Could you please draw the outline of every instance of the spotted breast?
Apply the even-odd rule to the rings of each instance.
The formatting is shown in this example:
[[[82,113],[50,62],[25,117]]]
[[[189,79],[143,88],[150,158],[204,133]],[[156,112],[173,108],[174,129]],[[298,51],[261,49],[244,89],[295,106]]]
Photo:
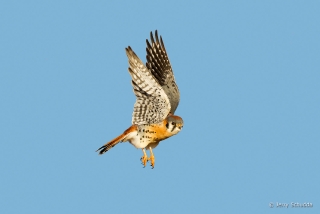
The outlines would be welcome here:
[[[180,116],[170,115],[165,120],[161,122],[156,124],[146,125],[138,125],[137,128],[137,133],[136,137],[140,138],[138,139],[140,140],[132,140],[131,142],[129,138],[128,141],[137,148],[144,148],[149,149],[148,147],[154,148],[158,145],[160,141],[164,140],[176,134],[181,130],[183,126],[183,123],[182,118],[178,117]]]

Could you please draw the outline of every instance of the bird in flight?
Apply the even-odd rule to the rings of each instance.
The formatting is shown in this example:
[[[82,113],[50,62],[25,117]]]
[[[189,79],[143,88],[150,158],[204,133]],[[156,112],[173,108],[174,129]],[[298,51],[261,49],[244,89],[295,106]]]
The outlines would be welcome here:
[[[180,132],[183,127],[183,121],[181,117],[174,115],[180,100],[180,93],[176,83],[171,65],[161,35],[159,40],[157,31],[155,31],[155,37],[150,32],[150,42],[146,40],[147,45],[146,66],[129,46],[125,49],[129,64],[128,70],[132,78],[132,84],[134,93],[136,97],[132,118],[132,125],[119,136],[115,138],[98,149],[99,154],[102,155],[120,142],[130,142],[135,148],[142,149],[143,155],[140,160],[145,167],[149,160],[153,169],[154,168],[155,158],[152,150],[162,141]],[[147,156],[146,150],[150,150],[150,157]]]

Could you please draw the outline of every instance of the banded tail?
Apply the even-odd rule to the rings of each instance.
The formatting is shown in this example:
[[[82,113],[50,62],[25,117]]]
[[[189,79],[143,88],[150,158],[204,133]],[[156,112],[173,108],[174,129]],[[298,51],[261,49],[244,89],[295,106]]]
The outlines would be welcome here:
[[[99,155],[101,155],[103,154],[119,143],[122,142],[129,140],[127,139],[126,139],[130,133],[136,130],[137,130],[137,125],[133,125],[125,131],[124,132],[124,133],[107,143],[101,147],[95,152],[98,152],[99,150]]]
[[[95,152],[98,152],[98,150],[100,155],[102,155],[103,154],[119,143],[123,141],[123,140],[126,136],[126,134],[124,133],[122,134],[111,141],[107,143],[101,147]]]

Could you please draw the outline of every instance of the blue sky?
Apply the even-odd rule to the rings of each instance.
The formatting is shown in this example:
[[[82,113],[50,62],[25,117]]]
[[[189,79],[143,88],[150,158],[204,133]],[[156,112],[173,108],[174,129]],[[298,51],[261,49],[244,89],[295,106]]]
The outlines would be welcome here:
[[[8,1],[0,6],[0,168],[1,172],[0,195],[0,213],[242,213],[319,213],[320,196],[319,147],[320,135],[320,27],[320,3],[316,1],[191,1],[164,1],[67,1]],[[177,135],[161,143],[154,151],[156,158],[155,169],[143,168],[140,162],[141,152],[127,143],[119,144],[103,156],[98,156],[95,150],[121,133],[131,125],[131,116],[135,99],[127,70],[128,64],[124,49],[129,44],[145,63],[145,41],[156,28],[163,37],[181,94],[181,101],[176,113],[184,119],[184,129]],[[269,202],[277,203],[306,202],[314,203],[314,208],[269,208]]]

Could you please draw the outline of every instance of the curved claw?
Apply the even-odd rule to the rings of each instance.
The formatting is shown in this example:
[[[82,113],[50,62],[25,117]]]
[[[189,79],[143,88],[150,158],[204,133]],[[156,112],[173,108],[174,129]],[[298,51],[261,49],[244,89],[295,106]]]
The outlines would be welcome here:
[[[144,166],[145,167],[148,161],[148,159],[146,155],[145,155],[140,158],[140,159],[142,163]]]
[[[148,161],[150,161],[152,168],[153,170],[155,163],[155,158],[153,154],[152,153],[149,159],[148,157]]]

